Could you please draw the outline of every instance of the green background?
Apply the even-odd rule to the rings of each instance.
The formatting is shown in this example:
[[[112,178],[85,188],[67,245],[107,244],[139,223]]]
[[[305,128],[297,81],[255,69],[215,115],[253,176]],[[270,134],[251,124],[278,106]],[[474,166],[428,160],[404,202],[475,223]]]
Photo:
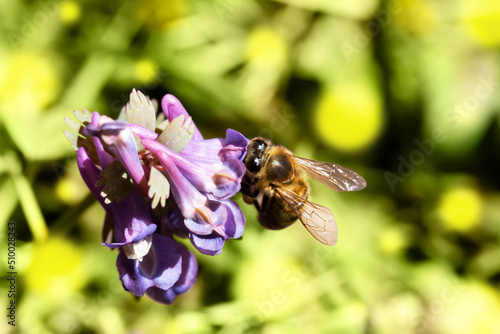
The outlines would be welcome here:
[[[9,302],[6,280],[8,222],[16,223],[17,331],[26,333],[500,333],[500,167],[499,90],[500,3],[495,0],[389,0],[286,0],[274,1],[224,0],[65,1],[59,0],[25,1],[0,0],[0,166],[1,306]],[[72,110],[90,109],[116,118],[134,87],[159,100],[168,92],[181,100],[206,138],[224,137],[226,127],[236,129],[247,137],[264,136],[290,148],[298,156],[337,163],[361,173],[369,186],[359,193],[338,193],[312,181],[311,200],[333,209],[339,228],[339,243],[331,248],[316,242],[299,223],[281,231],[267,231],[257,223],[255,209],[236,197],[248,219],[242,240],[228,240],[221,255],[213,257],[196,254],[201,268],[196,286],[169,306],[158,305],[147,298],[137,299],[121,287],[115,265],[116,253],[100,245],[100,230],[104,214],[80,179],[71,145],[64,139],[64,117],[72,117]],[[14,332],[3,314],[0,332]]]

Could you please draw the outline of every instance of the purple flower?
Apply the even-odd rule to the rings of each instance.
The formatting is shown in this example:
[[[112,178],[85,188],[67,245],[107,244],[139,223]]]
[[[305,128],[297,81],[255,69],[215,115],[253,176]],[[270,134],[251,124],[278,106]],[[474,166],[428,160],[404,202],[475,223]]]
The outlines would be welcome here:
[[[124,251],[120,251],[117,260],[117,266],[123,286],[127,290],[138,296],[142,296],[146,293],[150,298],[158,302],[166,304],[171,304],[177,295],[186,292],[194,284],[197,274],[197,263],[193,254],[187,250],[185,246],[177,242],[171,237],[159,234],[153,234],[152,239],[152,246],[147,255],[145,255],[142,261],[132,260],[128,259]]]
[[[240,190],[241,180],[245,172],[244,160],[248,140],[235,130],[227,129],[226,138],[205,140],[179,101],[171,95],[166,95],[162,101],[162,108],[166,119],[156,118],[156,111],[152,102],[141,93],[134,90],[131,95],[131,100],[123,110],[118,121],[94,112],[74,113],[83,125],[70,120],[65,121],[80,137],[68,131],[66,135],[77,152],[77,163],[84,181],[106,212],[106,217],[103,229],[103,245],[112,248],[119,248],[117,267],[124,288],[138,296],[146,295],[157,302],[171,304],[176,296],[187,291],[195,283],[197,272],[196,258],[186,247],[174,239],[173,235],[189,239],[196,249],[204,254],[213,255],[220,254],[226,239],[242,237],[245,219],[238,205],[230,199]]]
[[[133,244],[138,242],[152,234],[158,226],[152,222],[152,218],[149,211],[137,190],[134,189],[125,199],[120,202],[107,203],[101,195],[101,187],[95,186],[101,172],[93,163],[87,154],[84,148],[80,148],[77,152],[77,163],[83,179],[89,188],[114,222],[113,234],[115,242],[102,244],[112,248],[121,247],[128,244]]]

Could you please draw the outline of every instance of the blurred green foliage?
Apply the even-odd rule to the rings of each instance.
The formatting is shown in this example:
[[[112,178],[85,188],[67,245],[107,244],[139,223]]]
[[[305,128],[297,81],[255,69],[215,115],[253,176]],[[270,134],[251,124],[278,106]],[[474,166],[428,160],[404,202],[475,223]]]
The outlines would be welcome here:
[[[8,221],[17,223],[17,328],[20,333],[479,333],[500,333],[500,177],[499,87],[500,5],[497,0],[390,0],[283,0],[275,1],[233,0],[163,0],[127,1],[63,0],[17,1],[1,0],[0,28],[0,235],[4,246]],[[361,173],[369,184],[361,193],[335,193],[323,185],[312,183],[312,200],[332,208],[339,226],[339,243],[332,248],[318,244],[299,223],[279,232],[265,230],[257,223],[255,210],[237,198],[248,220],[243,240],[229,241],[220,257],[198,256],[201,271],[193,289],[167,308],[146,299],[137,300],[122,289],[114,263],[116,254],[99,245],[103,211],[91,198],[79,176],[72,149],[63,136],[63,118],[71,115],[71,110],[89,108],[116,118],[133,87],[157,99],[170,92],[180,99],[206,138],[222,137],[229,126],[249,137],[265,136],[289,147],[299,156],[338,163]],[[7,247],[2,247],[1,271],[7,273]],[[0,323],[0,332],[14,331],[4,318]],[[1,305],[8,303],[7,291],[2,283]]]

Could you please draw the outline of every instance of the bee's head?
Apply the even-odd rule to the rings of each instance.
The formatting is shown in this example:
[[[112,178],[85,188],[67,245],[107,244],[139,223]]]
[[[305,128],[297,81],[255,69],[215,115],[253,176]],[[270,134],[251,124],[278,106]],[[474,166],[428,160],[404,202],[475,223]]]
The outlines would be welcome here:
[[[272,142],[266,139],[261,137],[253,138],[249,143],[247,147],[247,154],[244,161],[246,167],[249,172],[254,173],[259,172],[262,166],[262,157],[264,153],[269,147],[273,146]]]

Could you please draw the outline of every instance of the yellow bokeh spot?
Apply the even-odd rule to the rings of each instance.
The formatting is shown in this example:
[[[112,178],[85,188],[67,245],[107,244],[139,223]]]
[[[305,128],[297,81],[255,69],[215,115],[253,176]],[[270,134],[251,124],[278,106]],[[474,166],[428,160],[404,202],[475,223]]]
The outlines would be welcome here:
[[[35,244],[32,261],[26,272],[25,281],[28,289],[53,298],[60,299],[66,298],[83,287],[85,280],[82,264],[82,251],[68,241],[59,237],[53,237],[42,243]]]
[[[76,22],[80,19],[81,13],[81,8],[79,4],[75,1],[68,0],[70,1],[63,1],[60,5],[59,9],[59,13],[61,20],[65,23],[70,24]]]
[[[273,66],[281,66],[285,64],[288,52],[288,47],[284,39],[273,30],[265,27],[261,27],[253,30],[250,34],[247,41],[247,59],[251,62],[264,65]]]
[[[500,323],[499,319],[500,309],[500,299],[497,291],[484,283],[475,282],[460,285],[450,291],[443,291],[440,296],[430,302],[429,309],[429,318],[434,315],[433,322],[428,325],[432,328],[430,332],[437,333],[470,334],[470,333],[493,334],[500,333]]]
[[[134,69],[135,75],[139,82],[143,84],[148,84],[153,82],[157,78],[158,74],[158,67],[155,63],[150,60],[146,59],[142,59],[137,61],[134,65]]]
[[[57,98],[60,90],[60,79],[53,62],[43,55],[39,54],[25,52],[13,53],[8,62],[6,73],[0,81],[0,102],[5,106],[4,110],[11,112],[21,110],[25,113],[35,111],[39,111],[45,108]]]
[[[56,188],[56,193],[59,198],[65,203],[72,205],[79,203],[87,194],[88,192],[82,191],[82,187],[86,187],[81,178],[77,178],[72,175],[67,175],[58,181]]]
[[[476,41],[482,45],[492,47],[500,45],[500,2],[497,0],[484,0],[480,1],[470,0],[462,0],[462,18],[465,29]]]
[[[436,25],[436,11],[432,4],[427,0],[401,0],[398,7],[402,10],[395,12],[395,21],[400,27],[413,34],[417,35],[421,35],[432,31]]]
[[[235,283],[236,298],[240,300],[249,307],[249,311],[263,318],[272,318],[281,316],[289,311],[297,301],[305,297],[307,291],[305,282],[310,280],[308,274],[296,263],[290,258],[278,256],[265,256],[248,262],[236,278]]]
[[[438,207],[438,214],[444,225],[451,229],[463,232],[469,230],[478,225],[481,216],[483,204],[480,194],[475,189],[464,187],[458,187],[449,190],[443,194]]]
[[[376,92],[372,91],[362,86],[346,86],[335,90],[329,91],[322,95],[314,114],[314,124],[320,139],[334,148],[343,151],[352,152],[367,148],[371,144],[375,141],[380,134],[383,122],[383,116],[380,98],[378,97]]]
[[[178,20],[186,15],[189,9],[189,3],[184,0],[145,0],[141,1],[137,1],[137,6],[135,13],[138,19],[143,22],[149,29],[162,31],[171,28]]]
[[[379,246],[382,251],[389,254],[394,254],[400,251],[406,244],[406,239],[403,233],[400,229],[390,228],[383,231],[379,238]]]

